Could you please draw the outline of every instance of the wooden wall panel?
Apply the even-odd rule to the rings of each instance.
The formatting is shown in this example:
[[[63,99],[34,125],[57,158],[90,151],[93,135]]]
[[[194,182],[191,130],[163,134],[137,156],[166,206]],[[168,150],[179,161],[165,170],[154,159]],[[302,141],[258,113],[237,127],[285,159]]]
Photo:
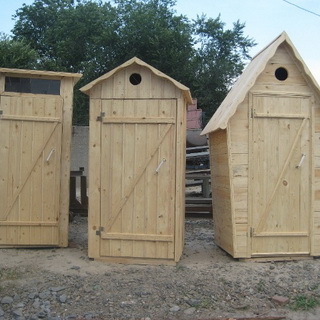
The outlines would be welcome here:
[[[228,161],[228,147],[227,134],[226,130],[219,130],[209,135],[210,155],[212,190],[212,195],[213,213],[215,242],[222,248],[230,254],[234,254],[233,237],[233,220],[232,222],[231,191]]]

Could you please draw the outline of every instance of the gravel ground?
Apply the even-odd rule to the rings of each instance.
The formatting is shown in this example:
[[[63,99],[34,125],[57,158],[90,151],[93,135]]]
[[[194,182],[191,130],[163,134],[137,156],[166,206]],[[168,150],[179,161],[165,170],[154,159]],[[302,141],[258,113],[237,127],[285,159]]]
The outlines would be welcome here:
[[[70,225],[70,248],[50,249],[0,249],[0,320],[15,319],[79,319],[141,319],[145,320],[168,319],[211,319],[253,317],[262,319],[268,317],[282,316],[286,319],[299,320],[320,320],[320,259],[291,262],[261,263],[251,262],[240,262],[230,257],[214,244],[211,219],[186,219],[186,242],[183,256],[177,267],[167,266],[119,265],[88,260],[87,255],[87,225],[86,218],[76,217]]]

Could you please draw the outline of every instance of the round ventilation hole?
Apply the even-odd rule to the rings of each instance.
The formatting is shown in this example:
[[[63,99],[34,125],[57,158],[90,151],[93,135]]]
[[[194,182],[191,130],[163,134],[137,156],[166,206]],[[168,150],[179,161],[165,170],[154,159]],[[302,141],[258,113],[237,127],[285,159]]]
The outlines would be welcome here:
[[[132,85],[138,85],[140,84],[142,80],[141,75],[137,73],[132,73],[129,79],[129,80]]]
[[[281,67],[280,67],[276,69],[275,73],[275,77],[280,81],[285,81],[288,77],[288,72],[285,68]]]

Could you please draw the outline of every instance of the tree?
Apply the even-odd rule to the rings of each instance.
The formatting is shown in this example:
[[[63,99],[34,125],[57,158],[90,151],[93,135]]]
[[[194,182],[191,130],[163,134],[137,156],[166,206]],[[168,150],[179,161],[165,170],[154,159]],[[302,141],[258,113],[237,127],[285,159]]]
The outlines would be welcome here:
[[[224,30],[224,26],[219,17],[214,19],[203,16],[192,22],[182,15],[177,15],[174,9],[176,0],[114,0],[113,3],[91,0],[35,0],[32,5],[25,5],[16,12],[16,21],[13,31],[15,40],[27,42],[39,54],[39,66],[44,69],[74,72],[80,72],[84,74],[76,89],[133,57],[137,56],[175,79],[190,87],[193,96],[198,98],[199,106],[211,116],[223,99],[234,80],[239,76],[248,57],[248,51],[255,43],[244,35],[244,25],[237,21],[231,30]],[[75,89],[75,123],[79,124],[87,121],[88,101]]]
[[[147,0],[143,1],[135,0],[115,0],[117,7],[117,14],[119,21],[119,28],[117,32],[121,40],[119,43],[119,61],[125,61],[134,56],[136,56],[179,81],[186,81],[186,77],[191,80],[192,74],[190,67],[190,63],[194,54],[192,31],[192,26],[187,18],[181,15],[176,15],[174,10],[175,0]]]
[[[241,73],[246,63],[250,57],[248,51],[256,44],[253,40],[244,36],[244,27],[246,26],[238,21],[233,24],[233,29],[229,30],[224,30],[224,24],[220,19],[220,15],[215,19],[210,18],[208,19],[203,15],[194,22],[194,29],[196,44],[198,48],[194,57],[196,67],[195,78],[193,84],[193,93],[198,99],[199,105],[207,112],[207,118],[211,117],[218,107],[234,82]]]
[[[37,64],[37,60],[38,56],[36,51],[29,46],[26,42],[22,41],[17,41],[10,39],[10,37],[4,34],[0,34],[0,67],[11,68],[31,69],[35,68]]]

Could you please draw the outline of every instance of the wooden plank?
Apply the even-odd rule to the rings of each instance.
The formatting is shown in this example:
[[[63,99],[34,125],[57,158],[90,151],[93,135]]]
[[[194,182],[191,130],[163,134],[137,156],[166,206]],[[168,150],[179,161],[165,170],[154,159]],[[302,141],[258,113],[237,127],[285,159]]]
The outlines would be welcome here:
[[[122,171],[123,169],[122,185],[123,183],[122,192],[122,196],[125,191],[125,187],[130,184],[134,176],[135,171],[137,166],[135,154],[136,126],[131,124],[127,125],[125,123],[123,130],[124,130],[123,139],[123,151],[122,149],[123,156]],[[131,196],[128,200],[126,204],[123,208],[121,214],[122,217],[121,232],[127,234],[131,234],[134,232],[133,227],[134,216],[135,210],[135,197]],[[128,241],[119,237],[121,239],[121,249],[120,256],[133,256],[133,249],[134,243],[133,239],[127,239]],[[133,100],[129,100],[124,102],[123,109],[123,114],[127,117],[135,117],[135,106]],[[114,142],[110,141],[111,145]]]
[[[42,195],[42,219],[46,221],[57,221],[61,222],[60,218],[63,216],[60,205],[61,205],[60,198],[60,184],[62,184],[60,176],[61,149],[60,145],[61,141],[61,133],[62,129],[61,124],[57,124],[56,128],[49,141],[43,146],[41,164],[42,162],[42,172],[43,176],[42,187],[43,192]],[[45,116],[55,115],[54,116],[60,115],[62,119],[63,100],[59,97],[51,97],[45,99]],[[50,228],[51,232],[41,233],[41,241],[44,243],[57,243],[60,239],[54,237],[59,236],[60,235]],[[68,219],[69,217],[69,199],[68,201]],[[67,232],[66,236],[68,239],[68,227],[66,231]],[[69,184],[68,186],[68,198],[69,196]],[[49,125],[45,125],[45,127],[49,127]],[[69,178],[70,169],[68,175]]]
[[[13,120],[17,121],[36,122],[47,122],[51,123],[52,122],[56,122],[60,123],[61,122],[61,118],[55,117],[40,117],[36,116],[18,115],[9,115],[4,114],[0,115],[0,120]],[[27,100],[27,98],[24,99]]]
[[[99,115],[101,111],[101,100],[90,100],[89,135],[89,166],[88,170],[89,188],[88,221],[88,256],[91,258],[98,258],[100,255],[100,240],[95,231],[100,228],[101,202],[101,180],[100,171],[103,172],[108,170],[101,170],[101,156],[100,152],[101,148],[101,141],[104,137],[101,131],[101,122],[96,122],[97,115]]]
[[[278,236],[285,237],[307,237],[310,235],[308,231],[302,232],[303,231],[299,232],[259,232],[259,234],[254,234],[255,237],[274,237]]]
[[[125,123],[132,124],[156,124],[160,123],[167,124],[174,124],[175,122],[175,118],[169,118],[149,117],[111,117],[109,118],[105,118],[103,119],[103,123],[107,124],[118,123],[127,124]]]
[[[59,246],[64,247],[68,246],[68,237],[69,215],[69,194],[70,172],[71,149],[72,129],[73,98],[73,92],[74,80],[65,78],[61,80],[61,96],[63,100],[63,109],[62,118],[63,126],[61,134],[61,157],[60,180],[60,206],[59,219],[60,223],[59,232]]]
[[[22,178],[24,173],[23,170],[28,168],[32,162],[33,132],[33,123],[27,121],[23,121],[21,127],[21,151],[20,155],[21,169],[20,178]],[[32,215],[33,205],[31,201],[32,199],[33,186],[32,185],[32,175],[30,172],[30,176],[27,180],[25,187],[21,192],[19,196],[20,207],[19,214],[19,220],[25,221],[29,221],[32,219]],[[32,236],[30,228],[24,225],[20,226],[19,239],[19,244],[30,244],[31,242]],[[33,98],[27,97],[22,100],[21,109],[21,113],[27,116],[32,115],[33,111]]]
[[[105,256],[97,258],[94,260],[110,263],[126,264],[153,265],[162,265],[175,266],[176,262],[172,260],[165,259],[149,258],[129,257],[103,257]]]
[[[76,81],[82,77],[82,75],[78,73],[59,72],[53,71],[32,70],[28,70],[11,68],[0,68],[0,72],[6,76],[15,76],[17,77],[18,75],[23,76],[25,77],[26,75],[29,77],[41,78],[46,79],[60,79],[61,77],[65,77],[74,78],[73,82],[74,81]]]
[[[173,223],[174,223],[175,233],[174,260],[178,262],[183,252],[185,232],[184,228],[185,210],[185,181],[186,159],[185,155],[186,141],[186,100],[182,96],[181,90],[180,92],[181,98],[177,100],[176,110],[177,114],[176,135],[176,152],[175,175],[175,214]]]
[[[134,217],[134,230],[136,233],[153,234],[157,234],[158,221],[157,217],[158,213],[158,205],[159,201],[158,194],[158,181],[159,177],[154,173],[158,165],[158,160],[160,157],[160,150],[157,150],[153,158],[145,169],[144,177],[139,182],[136,187],[135,194],[135,204],[136,202]],[[146,126],[137,126],[136,131],[137,135],[137,139],[134,152],[137,163],[137,168],[139,168],[140,163],[144,163],[153,148],[153,145],[158,139],[163,126],[156,124],[150,124]],[[138,115],[157,118],[159,115],[159,101],[157,100],[151,101],[145,100],[142,102],[136,102],[137,106],[136,111]],[[134,254],[144,257],[153,258],[157,258],[157,243],[155,242],[148,243],[141,241],[136,241],[134,244]]]
[[[109,232],[110,233],[102,232],[101,234],[101,238],[104,239],[126,240],[143,241],[150,241],[155,242],[153,241],[168,242],[173,242],[174,240],[174,236],[172,235],[158,234],[148,234],[142,233],[144,234],[134,233],[122,233],[124,232],[119,233],[115,233]]]
[[[0,224],[0,226],[54,226],[52,227],[60,225],[59,224],[58,222],[44,221],[1,221]],[[28,243],[25,243],[25,245],[28,245]]]
[[[43,221],[43,197],[44,199],[43,177],[42,156],[39,160],[33,169],[32,178],[32,198],[31,200],[33,209],[33,213],[32,217],[34,221]],[[48,133],[50,126],[46,123],[36,122],[38,123],[34,123],[33,133],[32,142],[33,140],[32,156],[33,160],[37,154],[39,149],[44,145],[44,141],[45,137]],[[38,98],[33,105],[33,113],[41,117],[45,116],[45,98]],[[33,228],[34,230],[32,238],[33,243],[41,243],[43,228],[39,227],[40,228]]]
[[[296,114],[278,113],[258,113],[254,112],[253,116],[255,117],[253,118],[278,118],[283,119],[281,118],[288,119],[310,119],[309,114]]]

